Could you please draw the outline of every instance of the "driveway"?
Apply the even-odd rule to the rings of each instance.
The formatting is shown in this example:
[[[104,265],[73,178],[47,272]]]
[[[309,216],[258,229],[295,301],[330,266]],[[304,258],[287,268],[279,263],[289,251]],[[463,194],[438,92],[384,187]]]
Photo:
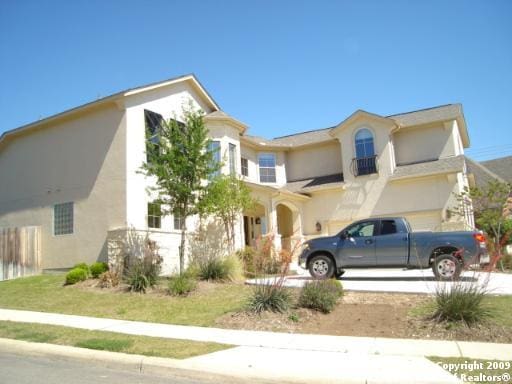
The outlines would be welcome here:
[[[450,289],[454,283],[439,282],[435,280],[433,273],[430,269],[422,270],[384,269],[352,269],[347,271],[340,279],[345,290],[355,291],[387,292],[418,293],[431,294],[435,293],[437,289],[442,288]],[[477,283],[479,286],[484,287],[492,294],[501,295],[512,295],[512,274],[466,271],[461,278],[461,283],[466,284]],[[312,279],[308,271],[303,270],[299,268],[296,276],[287,276],[284,284],[289,287],[301,287],[308,281]],[[247,284],[261,284],[269,280],[261,279],[247,280]]]

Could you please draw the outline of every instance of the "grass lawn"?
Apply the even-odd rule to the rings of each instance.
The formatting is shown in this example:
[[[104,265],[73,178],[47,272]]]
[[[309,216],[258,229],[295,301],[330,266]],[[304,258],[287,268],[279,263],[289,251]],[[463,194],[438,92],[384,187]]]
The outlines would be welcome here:
[[[427,358],[442,367],[449,372],[455,375],[464,382],[475,382],[492,384],[501,383],[510,383],[510,379],[512,375],[512,362],[508,361],[486,360],[480,360],[464,358],[448,358],[432,356]]]
[[[187,341],[152,337],[127,335],[109,332],[84,330],[60,326],[0,321],[0,338],[5,338],[35,342],[63,345],[116,352],[182,359],[226,349],[230,347],[226,345],[211,343]]]
[[[121,292],[115,292],[108,290],[82,288],[78,286],[63,286],[64,275],[43,275],[0,282],[0,308],[40,311],[108,318],[187,325],[210,326],[214,324],[215,319],[229,312],[236,311],[244,307],[251,288],[240,284],[208,284],[207,289],[202,289],[187,297],[174,297],[163,294],[144,294]]]

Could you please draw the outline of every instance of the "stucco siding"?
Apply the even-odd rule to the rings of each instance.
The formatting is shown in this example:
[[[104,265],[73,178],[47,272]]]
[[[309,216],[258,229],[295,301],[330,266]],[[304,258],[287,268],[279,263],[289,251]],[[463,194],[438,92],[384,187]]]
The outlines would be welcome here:
[[[396,160],[397,164],[404,164],[429,160],[461,154],[458,139],[454,135],[458,135],[458,130],[451,124],[445,124],[441,123],[433,126],[412,128],[407,128],[402,131],[400,130],[393,135]]]
[[[302,149],[292,150],[286,153],[286,171],[288,181],[305,179],[313,177],[340,173],[343,171],[340,146],[335,142],[330,144],[311,147],[307,147]]]
[[[125,174],[126,154],[124,113],[114,105],[109,105],[76,117],[12,139],[0,151],[0,179],[2,183],[0,190],[0,226],[7,227],[32,225],[41,226],[42,269],[69,267],[79,262],[91,262],[101,259],[106,260],[106,236],[109,228],[126,225],[125,207],[126,201]],[[74,234],[53,236],[53,205],[66,202],[74,202]]]

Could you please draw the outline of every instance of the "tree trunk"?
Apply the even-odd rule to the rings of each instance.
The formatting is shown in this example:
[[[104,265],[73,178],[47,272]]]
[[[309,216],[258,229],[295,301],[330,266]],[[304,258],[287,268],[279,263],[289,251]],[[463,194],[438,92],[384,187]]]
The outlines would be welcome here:
[[[181,239],[179,251],[179,260],[180,264],[179,273],[181,276],[184,272],[185,245],[186,237],[186,221],[185,217],[182,217],[181,224]]]

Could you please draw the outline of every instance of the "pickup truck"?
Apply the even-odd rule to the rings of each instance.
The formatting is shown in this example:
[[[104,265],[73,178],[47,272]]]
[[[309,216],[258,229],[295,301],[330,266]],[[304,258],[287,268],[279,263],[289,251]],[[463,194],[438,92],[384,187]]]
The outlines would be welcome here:
[[[458,278],[464,266],[477,264],[484,265],[490,262],[486,246],[486,239],[482,233],[475,231],[445,232],[412,232],[409,224],[405,218],[398,217],[392,218],[385,217],[361,220],[353,223],[334,236],[316,238],[305,242],[299,260],[299,266],[309,270],[312,276],[319,279],[341,276],[346,268],[379,268],[400,267],[410,269],[421,269],[432,268],[434,274],[439,280],[450,281]]]

